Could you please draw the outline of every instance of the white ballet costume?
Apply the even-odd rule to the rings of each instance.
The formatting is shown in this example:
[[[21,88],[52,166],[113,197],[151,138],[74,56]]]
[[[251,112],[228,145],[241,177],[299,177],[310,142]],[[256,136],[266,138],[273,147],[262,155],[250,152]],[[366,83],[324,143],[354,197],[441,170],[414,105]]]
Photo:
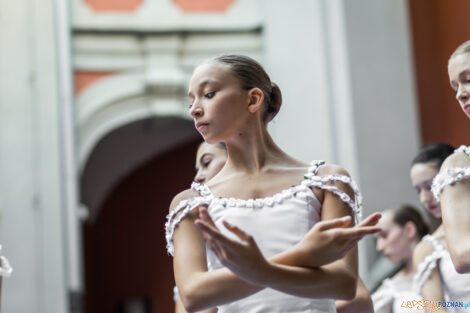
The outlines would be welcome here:
[[[414,291],[421,294],[422,288],[427,279],[431,276],[433,270],[437,267],[441,277],[445,301],[452,303],[457,306],[446,306],[445,309],[450,313],[468,312],[468,310],[463,307],[458,307],[459,302],[464,305],[470,300],[470,274],[461,274],[457,273],[450,257],[449,253],[435,237],[431,235],[426,235],[422,240],[428,242],[433,246],[434,251],[423,260],[419,265],[413,281],[413,285]]]
[[[229,238],[237,238],[222,225],[223,220],[239,227],[253,236],[264,257],[269,258],[287,250],[302,240],[311,228],[320,220],[322,206],[310,188],[314,187],[326,190],[338,196],[352,208],[356,221],[360,219],[361,206],[361,196],[355,184],[349,177],[342,175],[333,175],[317,176],[318,167],[322,165],[324,161],[314,161],[300,184],[278,193],[270,197],[246,200],[230,198],[216,198],[205,184],[193,183],[192,187],[199,192],[201,196],[183,201],[171,211],[167,218],[166,229],[167,249],[170,254],[174,253],[173,240],[173,233],[177,225],[185,215],[201,205],[207,206],[208,212],[220,231]],[[266,288],[250,296],[218,307],[218,313],[228,313],[243,312],[252,313],[309,312],[313,313],[336,312],[334,299],[311,299],[294,296],[270,288]],[[224,267],[210,248],[206,245],[208,269],[210,271]],[[329,183],[339,181],[350,185],[355,194],[355,200],[351,199],[346,193]]]
[[[423,312],[418,304],[413,307],[408,307],[409,303],[413,306],[413,301],[420,301],[422,300],[420,295],[413,291],[412,285],[413,281],[413,275],[408,276],[388,278],[383,281],[379,289],[371,295],[374,307],[374,313],[410,313]]]

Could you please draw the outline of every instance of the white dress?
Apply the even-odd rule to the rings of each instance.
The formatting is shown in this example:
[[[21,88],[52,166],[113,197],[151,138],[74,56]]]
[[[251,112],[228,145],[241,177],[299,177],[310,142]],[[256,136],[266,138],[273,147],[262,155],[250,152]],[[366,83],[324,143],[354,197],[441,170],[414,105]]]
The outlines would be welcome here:
[[[413,280],[413,276],[409,275],[410,276],[401,276],[385,279],[379,289],[371,295],[375,313],[410,313],[423,312],[420,306],[412,301],[421,301],[420,295],[414,292],[412,286]]]
[[[198,191],[201,196],[181,203],[168,215],[166,227],[166,234],[168,253],[173,254],[174,249],[172,240],[174,229],[184,216],[193,209],[201,205],[206,205],[210,215],[221,232],[228,237],[235,238],[222,224],[222,219],[234,224],[253,236],[264,256],[268,258],[287,250],[303,239],[312,226],[321,219],[321,205],[310,187],[315,187],[330,191],[338,196],[350,206],[355,213],[356,218],[360,218],[360,194],[355,184],[348,176],[336,175],[316,176],[317,168],[325,162],[319,161],[314,161],[300,184],[278,193],[271,197],[245,200],[230,198],[220,198],[214,197],[206,185],[193,183],[192,187]],[[336,312],[334,299],[310,299],[289,295],[270,288],[266,288],[250,296],[218,307],[219,313],[226,313],[245,312],[249,313],[306,312],[318,313],[323,312]],[[351,199],[346,193],[327,183],[335,181],[341,181],[350,185],[355,193],[355,200]],[[213,252],[207,247],[208,271],[223,267]]]
[[[446,305],[445,309],[450,313],[468,312],[468,308],[465,310],[465,305],[470,299],[470,274],[460,274],[456,271],[451,259],[449,253],[433,235],[426,235],[422,240],[430,243],[434,249],[433,253],[426,257],[424,261],[418,265],[418,269],[413,282],[415,291],[421,293],[422,288],[427,279],[429,278],[433,270],[437,267],[441,277]]]

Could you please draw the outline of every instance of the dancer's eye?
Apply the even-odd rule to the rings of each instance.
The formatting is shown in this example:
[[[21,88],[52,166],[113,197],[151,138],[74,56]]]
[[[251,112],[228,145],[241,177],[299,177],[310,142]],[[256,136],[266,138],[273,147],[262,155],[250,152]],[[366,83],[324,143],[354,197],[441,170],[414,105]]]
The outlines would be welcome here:
[[[210,99],[214,97],[215,93],[215,91],[207,93],[205,95],[206,98]]]

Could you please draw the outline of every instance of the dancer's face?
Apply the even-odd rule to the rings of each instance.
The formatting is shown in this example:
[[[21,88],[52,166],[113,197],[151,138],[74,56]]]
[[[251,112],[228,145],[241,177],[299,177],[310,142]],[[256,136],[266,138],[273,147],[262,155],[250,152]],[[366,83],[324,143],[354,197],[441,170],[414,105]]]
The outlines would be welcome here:
[[[379,222],[377,226],[383,229],[376,235],[377,239],[376,249],[380,252],[392,262],[396,264],[409,260],[412,256],[412,242],[407,234],[407,230],[405,226],[403,227],[393,222],[393,217],[391,212],[385,212]]]
[[[248,95],[247,91],[241,89],[239,81],[231,72],[228,66],[218,63],[206,63],[196,67],[189,85],[190,113],[194,120],[196,128],[203,137],[206,142],[211,144],[222,141],[229,137],[234,136],[242,127],[248,116]]]
[[[205,143],[202,143],[199,147],[197,152],[195,165],[196,171],[195,181],[200,183],[204,183],[208,181],[218,173],[223,167],[227,159],[227,154],[225,149],[217,145],[213,145]]]
[[[437,218],[441,218],[441,208],[439,203],[434,197],[431,191],[432,181],[434,177],[438,174],[438,170],[434,162],[429,162],[427,163],[418,163],[413,165],[410,171],[410,175],[412,184],[419,196],[421,202],[427,210],[428,210]]]
[[[462,109],[470,119],[470,53],[464,53],[452,57],[449,61],[448,68],[448,72],[451,86],[455,93],[458,101]]]

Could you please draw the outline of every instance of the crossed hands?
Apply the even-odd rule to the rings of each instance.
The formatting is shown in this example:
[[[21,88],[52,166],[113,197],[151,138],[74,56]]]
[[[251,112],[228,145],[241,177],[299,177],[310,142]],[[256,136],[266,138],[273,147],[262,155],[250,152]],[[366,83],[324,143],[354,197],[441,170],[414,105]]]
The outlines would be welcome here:
[[[239,241],[230,239],[221,233],[212,220],[208,213],[206,208],[199,208],[199,218],[194,222],[201,230],[204,238],[221,263],[239,277],[249,282],[256,284],[264,277],[269,274],[271,263],[305,267],[317,267],[328,264],[345,256],[349,250],[355,246],[359,240],[366,235],[381,231],[376,225],[381,217],[381,213],[374,213],[361,223],[351,228],[346,228],[352,221],[350,216],[318,222],[314,226],[299,243],[287,251],[275,256],[268,260],[262,254],[253,237],[236,226],[223,220],[224,227],[238,237]]]

